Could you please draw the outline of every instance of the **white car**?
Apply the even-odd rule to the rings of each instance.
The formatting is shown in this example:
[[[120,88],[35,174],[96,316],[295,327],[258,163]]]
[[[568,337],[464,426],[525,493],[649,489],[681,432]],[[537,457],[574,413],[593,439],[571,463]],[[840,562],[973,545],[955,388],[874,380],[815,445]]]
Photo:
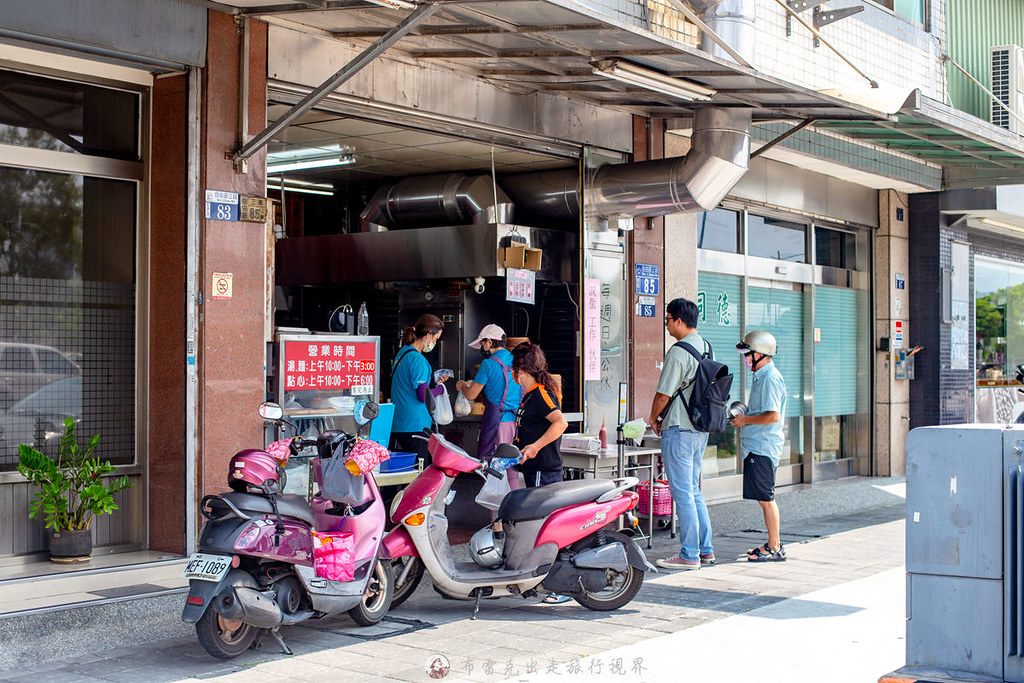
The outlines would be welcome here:
[[[41,388],[58,380],[81,375],[81,368],[66,355],[57,349],[49,346],[34,344],[6,342],[0,342],[0,409],[7,409],[18,401]]]
[[[18,460],[18,445],[24,443],[43,449],[56,445],[61,437],[64,418],[71,417],[79,421],[82,416],[82,378],[76,376],[55,381],[17,402],[7,410],[0,413],[0,470],[12,469]]]

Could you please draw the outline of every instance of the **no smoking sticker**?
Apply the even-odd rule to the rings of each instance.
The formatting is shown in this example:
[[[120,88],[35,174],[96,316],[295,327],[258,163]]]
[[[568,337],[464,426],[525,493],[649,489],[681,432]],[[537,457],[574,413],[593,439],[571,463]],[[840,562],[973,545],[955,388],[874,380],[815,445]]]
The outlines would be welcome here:
[[[212,292],[211,297],[214,299],[232,299],[232,285],[233,273],[218,273],[214,272],[212,278]]]

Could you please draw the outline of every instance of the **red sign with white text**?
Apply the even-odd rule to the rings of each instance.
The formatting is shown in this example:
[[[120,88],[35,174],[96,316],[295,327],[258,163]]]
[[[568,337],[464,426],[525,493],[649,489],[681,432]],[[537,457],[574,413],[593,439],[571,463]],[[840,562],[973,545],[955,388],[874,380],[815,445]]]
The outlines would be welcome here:
[[[315,390],[340,390],[351,389],[352,394],[372,394],[376,367],[376,342],[341,342],[333,340],[320,342],[312,341],[284,341],[284,391]]]

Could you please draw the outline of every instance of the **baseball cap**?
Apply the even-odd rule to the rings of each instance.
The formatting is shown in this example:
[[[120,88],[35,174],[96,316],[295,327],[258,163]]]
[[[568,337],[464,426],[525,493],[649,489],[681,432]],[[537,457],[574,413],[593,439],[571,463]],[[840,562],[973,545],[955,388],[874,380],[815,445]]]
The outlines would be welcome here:
[[[499,326],[495,324],[487,324],[481,331],[477,338],[472,342],[467,345],[478,350],[481,345],[482,340],[489,339],[499,340],[504,339],[506,335],[504,330]]]

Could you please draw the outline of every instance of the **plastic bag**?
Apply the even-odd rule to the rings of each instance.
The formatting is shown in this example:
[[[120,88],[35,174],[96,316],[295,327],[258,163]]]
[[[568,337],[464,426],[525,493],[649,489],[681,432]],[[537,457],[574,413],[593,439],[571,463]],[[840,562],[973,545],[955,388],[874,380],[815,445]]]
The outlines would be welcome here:
[[[345,465],[345,459],[340,452],[334,457],[320,461],[322,466],[321,489],[321,496],[332,501],[357,505],[363,503],[364,485],[364,476],[354,476]]]
[[[457,395],[454,406],[454,415],[461,417],[470,415],[472,411],[472,402],[465,397],[462,392],[458,392]]]
[[[633,440],[635,445],[639,445],[644,435],[648,425],[643,418],[638,418],[622,425],[622,435],[624,439]]]
[[[449,425],[454,419],[452,404],[446,388],[441,384],[442,393],[434,398],[434,404],[432,414],[434,421],[439,425]]]
[[[483,507],[490,510],[498,510],[502,501],[511,490],[508,477],[504,475],[498,477],[489,475],[475,499],[476,502]]]
[[[317,576],[334,581],[352,581],[354,577],[355,562],[354,551],[354,535],[349,533],[321,532],[313,531],[314,569]]]

